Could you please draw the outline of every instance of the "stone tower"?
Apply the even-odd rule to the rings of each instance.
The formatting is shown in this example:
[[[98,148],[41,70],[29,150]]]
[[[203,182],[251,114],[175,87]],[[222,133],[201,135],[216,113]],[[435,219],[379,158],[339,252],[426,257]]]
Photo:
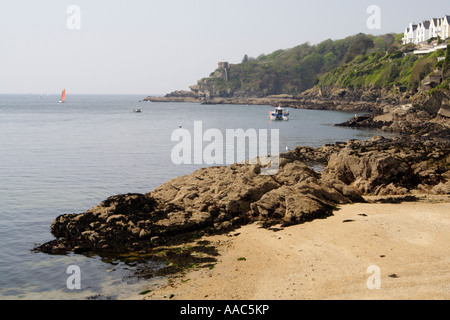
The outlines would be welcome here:
[[[228,82],[229,78],[229,63],[227,62],[218,62],[218,70],[222,72],[226,82]]]

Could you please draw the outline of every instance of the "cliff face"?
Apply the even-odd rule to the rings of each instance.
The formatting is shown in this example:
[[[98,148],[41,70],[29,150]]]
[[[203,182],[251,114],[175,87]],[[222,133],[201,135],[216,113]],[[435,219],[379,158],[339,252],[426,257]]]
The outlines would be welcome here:
[[[229,88],[225,88],[229,79],[230,65],[226,62],[219,62],[218,67],[209,77],[198,80],[196,84],[189,87],[191,91],[180,90],[167,94],[163,97],[148,97],[143,100],[145,101],[160,102],[199,102],[206,103],[211,102],[212,99],[221,98],[226,98],[235,97],[236,93]]]

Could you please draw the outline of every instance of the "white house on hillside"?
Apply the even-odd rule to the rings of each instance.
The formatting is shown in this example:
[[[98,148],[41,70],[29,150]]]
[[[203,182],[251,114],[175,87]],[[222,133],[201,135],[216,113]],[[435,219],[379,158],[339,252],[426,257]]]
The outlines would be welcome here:
[[[416,43],[417,35],[417,29],[418,25],[413,23],[410,23],[409,27],[407,27],[404,33],[403,44],[414,43]]]
[[[413,43],[417,44],[423,42],[425,42],[430,39],[439,37],[444,40],[450,37],[450,16],[447,15],[442,18],[434,18],[430,20],[426,20],[419,23],[420,24],[410,23],[409,25],[405,30],[403,39],[402,37],[403,44]]]
[[[437,38],[437,36],[441,34],[441,27],[442,19],[437,18],[433,18],[431,21],[430,26],[431,37]]]
[[[420,23],[419,24],[417,30],[417,37],[416,39],[417,43],[424,42],[431,38],[430,33],[430,21],[427,20]]]
[[[441,32],[442,36],[441,37],[442,39],[446,39],[450,37],[450,16],[448,15],[447,15],[442,19],[442,23],[441,28],[442,28]]]

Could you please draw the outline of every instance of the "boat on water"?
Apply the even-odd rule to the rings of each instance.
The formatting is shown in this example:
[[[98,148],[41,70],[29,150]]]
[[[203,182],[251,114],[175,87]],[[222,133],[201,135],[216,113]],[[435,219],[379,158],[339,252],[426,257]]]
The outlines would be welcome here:
[[[289,116],[289,109],[285,109],[280,106],[279,106],[274,110],[269,112],[269,119],[272,120],[288,120]]]
[[[141,109],[137,108],[132,111],[136,113],[141,113]]]
[[[59,103],[64,103],[65,101],[66,92],[65,88],[62,92],[61,99],[60,98]]]

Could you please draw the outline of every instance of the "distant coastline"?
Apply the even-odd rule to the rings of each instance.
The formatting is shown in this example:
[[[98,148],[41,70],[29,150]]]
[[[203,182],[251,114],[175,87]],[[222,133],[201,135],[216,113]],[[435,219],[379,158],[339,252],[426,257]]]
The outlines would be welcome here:
[[[264,97],[214,97],[207,100],[196,97],[189,94],[184,94],[180,93],[176,95],[170,94],[163,96],[149,96],[143,99],[144,102],[172,102],[176,103],[185,102],[205,104],[252,105],[261,105],[280,106],[292,108],[318,110],[353,111],[365,111],[370,112],[376,109],[377,101],[362,101],[352,98],[342,99],[319,97],[315,95],[308,93],[300,95],[292,95],[286,94],[276,95],[272,95]]]

